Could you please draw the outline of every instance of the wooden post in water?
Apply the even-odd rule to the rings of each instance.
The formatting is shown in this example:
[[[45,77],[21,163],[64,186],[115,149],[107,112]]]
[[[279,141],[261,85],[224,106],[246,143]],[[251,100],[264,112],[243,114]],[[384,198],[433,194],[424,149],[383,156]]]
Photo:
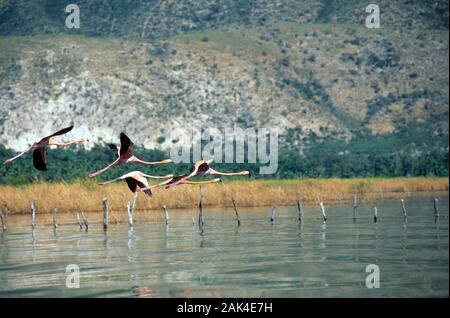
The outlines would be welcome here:
[[[327,220],[327,218],[323,202],[319,202],[320,210],[321,211],[324,222],[328,221]]]
[[[169,221],[169,216],[168,211],[166,205],[163,205],[162,207],[164,211],[165,224],[168,225]]]
[[[378,217],[378,210],[376,206],[375,205],[373,209],[374,213],[374,221],[376,224]]]
[[[6,231],[7,228],[6,223],[6,216],[1,210],[0,212],[0,220],[2,224],[2,230],[5,231]]]
[[[131,203],[129,202],[127,203],[127,207],[128,221],[129,227],[132,227],[133,225],[133,219]]]
[[[55,208],[53,210],[53,225],[55,229],[58,227],[57,220],[57,214],[58,210],[59,209]]]
[[[88,230],[88,226],[89,226],[88,220],[84,213],[85,212],[81,212],[81,213],[83,220],[84,226],[85,224],[86,231]]]
[[[106,230],[108,226],[109,220],[109,204],[107,198],[103,198],[102,202],[103,206],[103,229]]]
[[[36,224],[36,209],[34,201],[31,203],[32,215],[32,222],[31,224],[33,229],[35,228]]]
[[[80,227],[80,231],[83,227],[80,217],[80,215],[77,211],[76,216],[76,218],[78,223]]]
[[[238,228],[241,224],[240,218],[239,214],[236,201],[234,197],[232,197],[232,201],[234,208],[235,213],[237,220]]]
[[[271,218],[270,219],[271,223],[273,223],[275,219],[276,209],[276,208],[274,205],[272,208]]]
[[[203,213],[203,201],[204,189],[202,185],[200,185],[200,194],[199,211],[199,218],[198,223],[201,228],[204,224]]]
[[[438,204],[438,200],[439,202],[438,198],[434,198],[434,209],[435,217],[439,217]]]
[[[357,202],[357,196],[355,193],[354,197],[353,206],[353,222],[357,221],[356,220],[356,216]]]
[[[303,207],[302,203],[300,199],[298,199],[297,202],[297,208],[299,215],[298,221],[303,222],[303,215],[304,215],[303,211]]]
[[[407,217],[407,213],[404,202],[404,200],[402,197],[401,202],[401,206],[403,213],[403,214],[405,218]]]

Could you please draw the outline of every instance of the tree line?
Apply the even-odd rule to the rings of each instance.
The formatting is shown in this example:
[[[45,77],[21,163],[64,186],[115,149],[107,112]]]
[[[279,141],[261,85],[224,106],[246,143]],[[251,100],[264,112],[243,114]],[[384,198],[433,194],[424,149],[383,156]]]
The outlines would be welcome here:
[[[278,171],[271,175],[258,175],[260,163],[253,164],[247,163],[238,164],[222,163],[214,163],[216,170],[230,171],[250,170],[250,179],[268,178],[277,179],[310,178],[326,178],[333,177],[342,178],[367,177],[448,176],[449,158],[448,149],[435,148],[417,153],[408,153],[401,151],[393,153],[361,152],[337,152],[331,147],[321,145],[310,149],[301,155],[296,151],[281,150],[278,159]],[[32,162],[32,156],[28,154],[18,159],[8,166],[2,165],[0,169],[0,184],[23,185],[41,181],[52,182],[69,182],[86,178],[88,174],[104,167],[115,159],[115,153],[105,146],[97,145],[89,151],[79,147],[60,149],[47,149],[48,170],[44,172],[39,171],[34,168]],[[117,177],[132,170],[139,170],[154,175],[163,175],[168,174],[181,175],[189,172],[193,164],[179,163],[181,164],[168,163],[170,164],[146,166],[136,164],[116,167],[102,174],[98,179],[104,180]],[[134,152],[141,158],[147,161],[155,161],[169,158],[169,153],[160,150],[146,149],[137,147]],[[0,158],[1,162],[13,156],[15,152],[0,145]]]

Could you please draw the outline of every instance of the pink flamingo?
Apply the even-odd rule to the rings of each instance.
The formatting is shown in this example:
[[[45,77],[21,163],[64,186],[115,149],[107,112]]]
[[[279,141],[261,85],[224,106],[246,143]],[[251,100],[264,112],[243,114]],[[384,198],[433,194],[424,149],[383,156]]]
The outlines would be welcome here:
[[[228,176],[245,175],[249,175],[250,173],[249,171],[233,172],[225,173],[227,172],[220,172],[213,169],[209,166],[212,163],[213,159],[208,159],[210,160],[200,160],[196,162],[191,170],[189,177],[200,176],[213,175]]]
[[[133,171],[115,179],[108,181],[100,183],[98,184],[103,185],[108,184],[116,181],[125,179],[127,183],[130,190],[134,193],[138,192],[142,192],[149,196],[153,195],[152,194],[151,189],[146,178],[161,179],[169,179],[173,177],[173,175],[159,176],[155,176],[147,175],[139,171]]]
[[[191,173],[188,175],[179,176],[172,179],[170,183],[166,185],[166,189],[167,188],[173,187],[181,183],[188,183],[187,180],[193,177],[199,176],[216,175],[226,176],[243,175],[249,175],[250,173],[249,171],[245,171],[230,173],[220,172],[210,168],[209,164],[214,160],[210,159],[208,160],[200,160],[195,163],[191,170]]]
[[[47,169],[46,151],[46,147],[53,145],[59,147],[64,147],[69,145],[84,142],[89,140],[84,138],[65,143],[56,143],[53,139],[53,137],[65,134],[69,132],[73,129],[73,126],[70,126],[43,138],[38,141],[33,143],[30,147],[13,157],[7,160],[3,163],[6,165],[11,163],[15,160],[28,152],[33,151],[33,164],[36,169],[43,171]]]
[[[147,162],[140,159],[133,155],[133,148],[134,144],[123,132],[120,135],[120,140],[121,144],[118,149],[113,145],[108,145],[112,148],[118,150],[118,158],[114,162],[102,169],[94,173],[89,174],[87,177],[92,178],[114,167],[114,166],[121,165],[129,163],[139,163],[149,165],[162,164],[172,162],[172,160],[168,159],[156,162]]]

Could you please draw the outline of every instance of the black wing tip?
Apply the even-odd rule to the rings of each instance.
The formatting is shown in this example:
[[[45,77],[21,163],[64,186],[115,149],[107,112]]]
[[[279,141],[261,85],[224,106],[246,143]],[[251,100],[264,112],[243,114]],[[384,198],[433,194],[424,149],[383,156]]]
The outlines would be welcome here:
[[[47,168],[47,166],[45,158],[45,151],[44,149],[44,153],[41,153],[42,150],[40,149],[35,149],[33,152],[33,164],[35,168],[41,171],[45,171]]]
[[[46,171],[47,170],[47,166],[44,164],[33,162],[34,167],[38,170],[42,171]]]
[[[74,125],[71,125],[71,126],[61,129],[58,133],[66,134],[67,133],[71,131],[74,127]]]
[[[132,143],[131,139],[123,132],[121,132],[120,135],[120,139],[121,143],[127,142]]]

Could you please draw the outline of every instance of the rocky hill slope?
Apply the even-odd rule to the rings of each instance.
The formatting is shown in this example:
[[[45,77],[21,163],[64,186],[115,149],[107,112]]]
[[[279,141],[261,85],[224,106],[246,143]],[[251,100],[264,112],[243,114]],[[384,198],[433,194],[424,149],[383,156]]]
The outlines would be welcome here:
[[[0,1],[0,143],[15,150],[25,147],[31,139],[73,122],[78,127],[71,136],[88,135],[93,143],[116,141],[120,131],[125,130],[138,142],[149,148],[167,148],[180,142],[189,132],[189,120],[196,119],[205,127],[279,127],[283,148],[299,151],[316,141],[363,139],[369,141],[376,136],[403,133],[405,150],[417,143],[416,132],[429,136],[416,149],[435,147],[448,150],[449,73],[448,1],[380,1],[382,28],[369,30],[364,25],[366,3],[359,1],[310,1],[205,1],[80,1],[81,29],[68,29],[64,27],[65,1]]]

